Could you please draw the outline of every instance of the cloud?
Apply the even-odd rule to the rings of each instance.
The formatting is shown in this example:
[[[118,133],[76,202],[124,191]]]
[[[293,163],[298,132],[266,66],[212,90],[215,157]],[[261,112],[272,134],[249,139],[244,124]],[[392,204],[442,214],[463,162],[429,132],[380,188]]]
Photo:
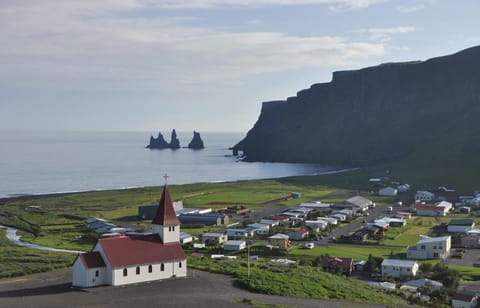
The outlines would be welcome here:
[[[361,32],[363,32],[367,33],[368,37],[371,41],[384,42],[384,43],[389,41],[392,39],[392,35],[408,33],[415,32],[416,28],[415,27],[407,26],[398,26],[400,27],[382,28],[373,28],[361,30]]]
[[[398,12],[403,13],[411,13],[415,12],[420,11],[427,8],[429,6],[435,5],[437,2],[437,0],[414,0],[414,1],[408,4],[404,4],[395,6],[395,8]]]
[[[60,82],[66,86],[107,87],[118,89],[125,87],[174,89],[189,85],[207,82],[221,82],[251,75],[290,70],[308,67],[341,66],[351,64],[358,60],[383,54],[385,49],[382,43],[357,42],[336,36],[317,36],[305,37],[272,32],[230,32],[190,26],[186,21],[190,18],[148,17],[124,17],[115,13],[118,9],[129,11],[145,4],[138,1],[119,1],[103,2],[81,0],[75,1],[53,1],[44,6],[35,1],[15,2],[0,13],[3,26],[0,33],[4,47],[0,51],[0,64],[3,68],[0,74],[0,81],[13,82],[57,87]]]

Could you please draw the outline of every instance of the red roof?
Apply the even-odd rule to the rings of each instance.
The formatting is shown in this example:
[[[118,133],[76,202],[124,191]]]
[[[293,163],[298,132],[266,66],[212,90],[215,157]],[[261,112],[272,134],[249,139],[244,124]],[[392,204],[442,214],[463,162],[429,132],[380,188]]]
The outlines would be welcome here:
[[[466,302],[471,302],[475,297],[476,296],[464,294],[455,294],[452,299],[455,300]]]
[[[79,256],[82,262],[86,268],[95,268],[104,267],[106,266],[104,261],[100,253],[98,252],[86,252],[88,253],[83,253]]]
[[[289,218],[285,216],[279,215],[272,215],[271,218],[272,220],[283,221],[289,220]]]
[[[177,217],[172,203],[171,198],[166,185],[165,184],[156,214],[152,221],[152,224],[160,225],[165,226],[172,226],[181,225]]]
[[[112,267],[120,267],[141,264],[148,264],[162,262],[167,262],[186,259],[186,256],[182,248],[178,242],[163,244],[159,234],[149,234],[151,235],[129,236],[122,236],[99,239],[98,243],[99,243]]]
[[[326,256],[322,258],[321,262],[323,267],[331,268],[340,267],[345,270],[351,270],[351,269],[353,265],[353,259],[351,258],[343,258]]]

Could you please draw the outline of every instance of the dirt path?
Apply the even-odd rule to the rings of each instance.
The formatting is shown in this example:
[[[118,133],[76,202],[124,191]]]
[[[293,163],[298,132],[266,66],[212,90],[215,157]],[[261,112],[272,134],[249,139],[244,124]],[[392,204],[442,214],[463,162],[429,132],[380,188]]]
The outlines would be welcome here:
[[[238,303],[238,300],[247,299],[262,303],[276,304],[291,307],[385,307],[381,305],[377,305],[338,301],[317,300],[266,295],[250,292],[237,287],[234,280],[228,276],[193,270],[189,270],[189,277],[180,279],[140,284],[120,287],[103,287],[80,290],[70,288],[71,274],[71,268],[53,272],[33,275],[25,277],[6,279],[0,280],[0,307],[130,307],[231,307],[252,307],[248,305]]]

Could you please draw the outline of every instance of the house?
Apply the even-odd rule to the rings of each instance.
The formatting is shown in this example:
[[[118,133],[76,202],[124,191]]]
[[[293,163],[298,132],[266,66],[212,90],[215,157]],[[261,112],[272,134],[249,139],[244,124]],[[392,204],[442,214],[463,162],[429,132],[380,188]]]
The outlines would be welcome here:
[[[479,249],[480,247],[480,236],[476,235],[466,235],[461,237],[461,246],[466,248],[475,249]]]
[[[342,258],[336,257],[324,256],[321,261],[322,268],[326,271],[335,272],[339,271],[344,274],[348,276],[352,275],[351,274],[354,270],[353,259],[351,258]]]
[[[252,228],[255,233],[255,234],[262,235],[268,235],[269,233],[269,229],[270,229],[269,225],[267,225],[259,223],[253,223],[255,224],[251,224],[247,225],[248,228]]]
[[[361,196],[355,196],[350,198],[345,201],[346,204],[349,204],[356,208],[357,208],[361,211],[365,211],[368,210],[369,207],[373,205],[373,203],[372,201]]]
[[[291,192],[291,198],[296,199],[301,198],[301,193],[297,192]]]
[[[84,221],[85,226],[88,228],[92,229],[92,225],[95,223],[103,223],[107,222],[103,219],[95,217],[90,217]]]
[[[428,191],[416,191],[414,199],[416,200],[423,201],[430,201],[434,200],[435,196],[436,195]]]
[[[459,197],[459,195],[456,190],[445,188],[447,187],[439,187],[431,192],[435,194],[437,200],[443,200],[451,202],[455,202],[458,201]]]
[[[367,261],[363,260],[359,261],[357,261],[353,263],[355,271],[364,271],[365,267],[367,263]]]
[[[243,238],[251,236],[253,236],[255,232],[253,230],[245,228],[241,229],[227,229],[226,231],[229,238]]]
[[[399,211],[397,212],[392,216],[402,219],[407,220],[411,218],[412,216],[412,214],[408,212]]]
[[[459,293],[463,294],[467,294],[472,295],[478,297],[480,296],[480,284],[476,283],[472,283],[474,284],[466,284],[459,286],[458,291]]]
[[[288,217],[280,215],[273,215],[272,214],[271,219],[277,221],[279,225],[288,227],[289,225],[290,227],[290,221]]]
[[[336,225],[338,224],[338,220],[336,218],[332,217],[317,217],[317,220],[321,220],[325,221],[330,225]]]
[[[433,217],[446,216],[446,215],[448,211],[448,207],[439,207],[432,205],[428,205],[422,202],[416,202],[409,206],[418,216],[428,216]]]
[[[189,243],[193,241],[193,236],[190,234],[184,232],[180,232],[180,244],[185,244]]]
[[[267,225],[271,228],[277,226],[278,226],[279,222],[275,220],[269,219],[261,219],[260,222],[262,224]]]
[[[396,188],[390,187],[384,187],[386,188],[382,188],[378,191],[378,195],[383,196],[396,196],[398,194],[398,190]]]
[[[210,244],[214,243],[217,244],[221,244],[225,243],[228,239],[228,235],[223,233],[221,233],[207,232],[202,235],[202,242],[206,244]]]
[[[404,185],[399,185],[397,188],[399,193],[400,192],[406,192],[410,189],[410,185],[408,184],[402,184]]]
[[[374,222],[380,221],[384,222],[389,225],[387,226],[394,227],[402,227],[406,225],[406,220],[404,219],[393,217],[383,217],[383,218],[375,220]]]
[[[315,231],[323,230],[325,229],[328,224],[329,223],[325,220],[306,220],[305,222],[305,226],[312,230],[317,230]]]
[[[421,236],[415,247],[407,247],[407,259],[441,259],[445,260],[449,256],[451,248],[451,236],[435,237]]]
[[[73,265],[72,276],[72,285],[78,287],[90,287],[102,285],[110,285],[115,286],[157,280],[168,279],[174,277],[187,277],[187,265],[186,256],[180,245],[180,223],[175,214],[169,192],[165,184],[156,215],[152,221],[152,233],[143,235],[122,235],[99,239],[91,252],[83,253],[78,256]]]
[[[455,294],[452,299],[452,307],[455,308],[473,308],[477,306],[477,297],[473,295],[465,294]]]
[[[337,221],[344,222],[347,220],[347,216],[345,214],[337,213],[335,214],[333,214],[329,217],[337,219]]]
[[[441,207],[445,208],[445,212],[447,213],[451,211],[453,207],[452,203],[451,203],[447,201],[442,201],[435,203],[435,207],[443,208]]]
[[[407,289],[416,293],[418,289],[423,287],[427,285],[431,287],[433,289],[439,289],[443,288],[443,284],[440,282],[433,280],[425,278],[420,278],[422,279],[411,280],[406,282],[401,285],[400,289]]]
[[[289,236],[287,235],[278,233],[268,238],[268,244],[274,247],[278,247],[283,249],[287,249],[289,246]]]
[[[468,218],[466,219],[452,219],[448,224],[447,231],[450,233],[466,233],[471,230],[475,228],[475,223],[473,219]]]
[[[293,240],[304,240],[309,234],[309,230],[305,228],[300,228],[297,230],[295,230],[288,233],[289,238]]]
[[[237,240],[230,240],[224,243],[224,250],[233,251],[240,251],[244,249],[246,249],[246,243],[245,241]]]
[[[383,276],[397,278],[403,277],[416,276],[419,266],[416,261],[403,260],[393,259],[384,259],[381,265],[382,275]]]

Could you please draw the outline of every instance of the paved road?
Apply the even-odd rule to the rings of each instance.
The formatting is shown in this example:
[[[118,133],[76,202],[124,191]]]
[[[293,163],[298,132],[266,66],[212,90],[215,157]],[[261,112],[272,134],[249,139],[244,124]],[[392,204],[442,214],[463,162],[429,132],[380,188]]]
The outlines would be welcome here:
[[[317,300],[266,295],[254,293],[238,288],[234,280],[228,276],[193,270],[189,270],[189,277],[120,287],[102,287],[79,290],[70,288],[71,274],[71,268],[58,271],[33,275],[25,277],[6,279],[0,280],[0,307],[104,307],[213,307],[217,308],[226,307],[252,307],[248,305],[237,303],[236,300],[249,299],[261,303],[277,304],[289,307],[385,307],[382,305],[377,305],[338,301]]]

